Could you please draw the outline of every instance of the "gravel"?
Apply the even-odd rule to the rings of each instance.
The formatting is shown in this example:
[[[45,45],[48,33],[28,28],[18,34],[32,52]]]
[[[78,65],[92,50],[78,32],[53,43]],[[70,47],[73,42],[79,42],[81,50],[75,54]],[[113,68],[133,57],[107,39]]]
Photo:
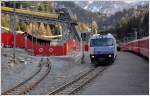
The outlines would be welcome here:
[[[88,63],[86,59],[86,64],[80,64],[81,57],[81,53],[76,53],[75,55],[63,56],[50,56],[48,57],[50,60],[52,64],[52,68],[51,71],[47,77],[42,81],[32,90],[27,94],[29,94],[33,95],[40,94],[47,94],[52,90],[63,84],[64,82],[69,80],[72,78],[73,78],[84,71],[92,67],[89,61]],[[10,62],[12,54],[12,48],[2,48],[2,67],[2,87],[1,91],[3,92],[10,88],[16,84],[23,81],[30,76],[35,73],[38,68],[39,67],[37,67],[41,57],[34,56],[30,56],[22,49],[16,49],[16,57],[18,61],[13,67],[11,67],[9,62]],[[89,57],[88,53],[85,53],[85,59],[89,58],[88,55]],[[25,65],[25,63],[24,60],[27,61]],[[46,56],[45,58],[47,58]]]
[[[44,95],[45,95],[49,93],[51,91],[60,86],[64,83],[70,80],[71,79],[75,78],[78,74],[80,74],[85,71],[89,69],[90,67],[91,69],[91,67],[90,63],[86,62],[86,64],[80,64],[74,61],[77,61],[75,60],[81,58],[80,54],[79,56],[67,57],[68,58],[64,57],[65,58],[61,57],[60,58],[58,57],[54,57],[56,58],[51,57],[52,67],[50,74],[37,86],[27,94],[34,95],[39,95],[37,94]]]
[[[1,65],[2,71],[1,76],[2,80],[1,85],[2,83],[1,90],[3,92],[9,88],[10,88],[16,84],[24,80],[33,74],[34,74],[38,67],[37,68],[39,60],[36,60],[36,61],[31,57],[27,54],[25,52],[23,49],[16,49],[16,58],[20,58],[15,60],[18,61],[14,64],[11,62],[12,56],[11,58],[12,54],[12,50],[14,49],[10,48],[3,48],[2,50],[1,61]],[[23,61],[26,59],[26,60],[24,63]],[[22,61],[20,63],[20,60],[24,60]],[[13,66],[11,65],[13,64]],[[32,63],[33,62],[35,63]]]

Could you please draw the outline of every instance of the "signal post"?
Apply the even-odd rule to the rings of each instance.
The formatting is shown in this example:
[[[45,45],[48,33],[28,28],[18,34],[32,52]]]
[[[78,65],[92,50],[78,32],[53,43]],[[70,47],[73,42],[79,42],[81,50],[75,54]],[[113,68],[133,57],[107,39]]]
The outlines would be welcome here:
[[[84,64],[85,63],[84,58],[84,42],[86,39],[86,33],[81,33],[81,49],[82,55],[81,60],[81,64]]]

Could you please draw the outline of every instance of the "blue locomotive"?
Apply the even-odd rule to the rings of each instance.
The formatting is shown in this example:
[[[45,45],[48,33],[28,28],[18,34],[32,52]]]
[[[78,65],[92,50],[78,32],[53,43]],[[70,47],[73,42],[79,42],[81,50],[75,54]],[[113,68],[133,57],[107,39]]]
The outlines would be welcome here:
[[[115,58],[117,54],[117,47],[116,40],[113,35],[109,33],[110,34],[105,35],[95,34],[92,36],[91,37],[89,43],[90,43],[89,46],[90,44],[89,50],[90,48],[90,55],[91,63],[97,64],[97,62],[104,61],[108,62],[109,61],[113,61]]]

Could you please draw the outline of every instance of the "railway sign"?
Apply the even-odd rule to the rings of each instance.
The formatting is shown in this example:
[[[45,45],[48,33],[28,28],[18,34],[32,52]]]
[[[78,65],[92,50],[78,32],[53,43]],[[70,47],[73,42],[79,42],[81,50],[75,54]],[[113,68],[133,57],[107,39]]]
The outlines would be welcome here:
[[[53,52],[54,49],[53,48],[49,48],[49,52]]]
[[[39,52],[43,52],[43,48],[39,48]]]

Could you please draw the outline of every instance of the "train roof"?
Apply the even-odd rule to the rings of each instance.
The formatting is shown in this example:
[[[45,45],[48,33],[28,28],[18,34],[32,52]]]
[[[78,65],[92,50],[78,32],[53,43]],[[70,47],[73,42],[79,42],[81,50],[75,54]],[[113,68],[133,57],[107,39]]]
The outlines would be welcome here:
[[[94,34],[93,37],[92,35],[90,39],[94,39],[101,38],[113,38],[115,37],[111,34],[109,33],[106,35]]]
[[[142,37],[144,38],[133,40],[134,41],[129,41],[128,44],[131,43],[139,41],[148,40],[150,38],[148,37]]]

